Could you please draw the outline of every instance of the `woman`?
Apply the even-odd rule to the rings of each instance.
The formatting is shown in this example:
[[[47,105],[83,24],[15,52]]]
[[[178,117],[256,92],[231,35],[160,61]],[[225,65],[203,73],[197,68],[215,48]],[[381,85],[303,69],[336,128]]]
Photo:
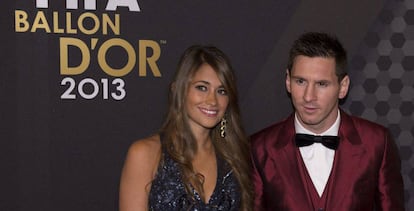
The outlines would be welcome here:
[[[170,88],[170,100],[169,111],[163,127],[158,134],[135,142],[130,147],[123,169],[120,186],[120,211],[153,210],[162,211],[181,210],[252,210],[252,192],[250,174],[251,170],[247,138],[241,125],[235,79],[229,60],[223,52],[212,46],[191,46],[185,51],[180,60],[174,80]]]

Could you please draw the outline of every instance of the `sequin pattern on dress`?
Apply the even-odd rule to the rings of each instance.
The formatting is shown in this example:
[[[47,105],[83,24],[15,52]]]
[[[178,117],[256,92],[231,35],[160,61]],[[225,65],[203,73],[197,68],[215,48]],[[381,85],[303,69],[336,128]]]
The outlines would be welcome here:
[[[156,176],[152,183],[149,198],[149,210],[152,211],[238,211],[240,208],[240,189],[237,180],[234,176],[230,167],[224,160],[217,157],[218,164],[217,169],[218,176],[215,189],[208,203],[203,202],[197,192],[193,188],[194,198],[187,194],[183,182],[182,182],[180,170],[178,164],[163,149],[163,161],[159,168]]]

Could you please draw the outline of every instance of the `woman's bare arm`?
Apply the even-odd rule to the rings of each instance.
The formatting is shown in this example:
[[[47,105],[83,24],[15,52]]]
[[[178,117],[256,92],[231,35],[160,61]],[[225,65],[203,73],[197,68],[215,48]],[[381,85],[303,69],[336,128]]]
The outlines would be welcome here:
[[[161,154],[161,146],[159,136],[157,135],[134,142],[130,147],[127,154],[122,172],[120,184],[119,203],[119,211],[143,211],[148,210],[148,196],[150,191],[151,183],[156,173]]]

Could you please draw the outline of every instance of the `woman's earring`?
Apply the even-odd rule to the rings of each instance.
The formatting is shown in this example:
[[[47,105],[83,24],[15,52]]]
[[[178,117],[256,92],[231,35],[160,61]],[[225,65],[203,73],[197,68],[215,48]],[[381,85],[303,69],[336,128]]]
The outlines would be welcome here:
[[[220,123],[220,136],[223,138],[225,138],[226,134],[225,130],[226,130],[227,119],[226,121],[225,117],[223,117]]]

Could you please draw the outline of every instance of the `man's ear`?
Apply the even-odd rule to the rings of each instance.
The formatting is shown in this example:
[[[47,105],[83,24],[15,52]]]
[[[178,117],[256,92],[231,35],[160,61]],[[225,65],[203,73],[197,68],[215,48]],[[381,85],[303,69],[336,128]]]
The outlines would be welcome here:
[[[291,93],[290,84],[290,72],[287,68],[286,71],[286,75],[285,82],[286,90],[290,93]]]
[[[348,92],[350,84],[350,79],[348,75],[347,75],[341,80],[340,84],[339,97],[338,95],[339,99],[341,99],[345,98]]]

